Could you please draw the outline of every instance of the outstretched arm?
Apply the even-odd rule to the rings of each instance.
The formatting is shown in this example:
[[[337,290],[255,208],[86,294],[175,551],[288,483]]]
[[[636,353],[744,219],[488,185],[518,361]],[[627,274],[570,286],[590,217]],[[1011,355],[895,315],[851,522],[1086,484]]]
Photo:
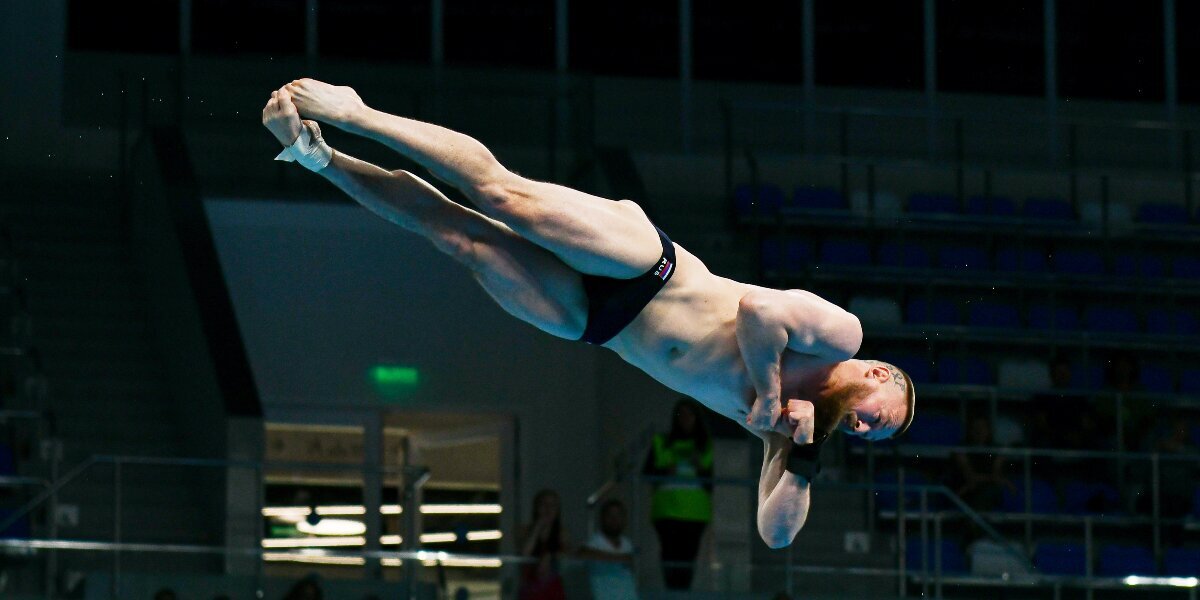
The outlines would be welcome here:
[[[791,543],[806,521],[810,504],[810,481],[803,476],[786,470],[788,459],[794,444],[807,444],[812,442],[813,406],[808,401],[789,401],[789,423],[794,422],[796,427],[792,438],[773,432],[763,432],[764,457],[759,484],[757,523],[759,533],[764,542],[771,548],[781,548]]]
[[[421,165],[439,179],[470,195],[488,183],[496,181],[505,170],[487,148],[474,138],[439,126],[389,114],[368,107],[351,87],[337,86],[310,79],[299,79],[285,86],[301,115],[380,142]]]
[[[740,350],[756,392],[756,399],[747,419],[747,426],[764,431],[774,430],[781,410],[781,358],[785,349],[837,361],[847,360],[856,354],[862,340],[862,331],[859,321],[854,315],[811,293],[800,290],[785,291],[757,288],[742,297],[737,315],[736,333]]]

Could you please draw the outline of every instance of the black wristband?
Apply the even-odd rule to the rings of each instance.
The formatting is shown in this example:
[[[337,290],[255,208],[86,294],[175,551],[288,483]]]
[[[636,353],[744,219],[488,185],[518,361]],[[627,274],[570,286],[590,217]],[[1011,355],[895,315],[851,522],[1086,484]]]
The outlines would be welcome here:
[[[820,473],[821,467],[819,460],[820,452],[824,439],[807,444],[797,444],[793,443],[788,456],[785,469],[789,472],[799,475],[810,481],[814,479],[816,475]]]

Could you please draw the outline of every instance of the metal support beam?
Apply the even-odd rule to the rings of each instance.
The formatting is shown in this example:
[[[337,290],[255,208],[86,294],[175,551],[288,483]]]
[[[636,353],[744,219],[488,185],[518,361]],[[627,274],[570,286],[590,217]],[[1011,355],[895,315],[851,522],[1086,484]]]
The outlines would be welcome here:
[[[1178,116],[1178,89],[1176,4],[1175,0],[1163,0],[1164,77],[1165,85],[1164,97],[1165,109],[1165,118],[1174,123]],[[1182,154],[1180,146],[1181,138],[1179,130],[1173,127],[1169,132],[1170,159],[1172,166],[1178,168],[1182,163]]]
[[[1059,162],[1059,135],[1057,129],[1058,92],[1057,55],[1057,5],[1056,0],[1043,0],[1043,16],[1044,34],[1043,38],[1045,90],[1048,144],[1048,158],[1052,164]]]
[[[318,50],[318,0],[305,0],[305,55],[307,64],[311,72],[314,67],[316,62]]]
[[[936,17],[936,0],[923,0],[923,17],[924,83],[927,113],[927,147],[929,160],[936,160],[938,151],[937,120],[937,100]]]
[[[689,152],[691,148],[692,128],[691,118],[692,106],[692,0],[680,0],[679,7],[680,88],[681,98],[680,122],[681,128],[681,144],[683,152]]]
[[[803,90],[805,109],[803,127],[804,125],[803,152],[810,154],[815,154],[815,142],[817,138],[814,131],[816,125],[815,70],[815,31],[814,0],[803,0],[802,7],[802,50],[803,72]]]
[[[444,63],[444,0],[431,0],[431,62],[436,67],[441,67]]]

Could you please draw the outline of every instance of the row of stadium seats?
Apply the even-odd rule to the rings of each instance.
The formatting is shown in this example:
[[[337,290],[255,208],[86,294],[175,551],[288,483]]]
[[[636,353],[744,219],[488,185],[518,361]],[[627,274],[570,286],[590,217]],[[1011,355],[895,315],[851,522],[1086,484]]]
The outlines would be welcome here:
[[[1010,197],[975,195],[961,201],[951,194],[917,193],[908,197],[903,210],[911,214],[934,215],[964,215],[974,217],[1022,218],[1051,221],[1072,221],[1078,218],[1075,208],[1066,199],[1030,197],[1019,204]],[[737,213],[742,216],[771,216],[792,211],[824,210],[828,211],[849,210],[849,204],[841,193],[832,189],[797,185],[789,198],[779,186],[768,184],[741,184],[736,186],[734,200]],[[1138,223],[1162,225],[1200,224],[1200,214],[1191,215],[1185,206],[1177,203],[1161,202],[1148,202],[1138,205],[1131,218]]]
[[[1156,567],[1152,549],[1148,547],[1120,544],[1100,545],[1094,564],[1094,574],[1103,577],[1123,577],[1131,575],[1194,577],[1200,572],[1200,550],[1193,548],[1168,548],[1164,550],[1162,572]],[[1054,543],[1044,542],[1038,544],[1034,557],[1034,565],[1040,573],[1048,575],[1083,576],[1087,571],[1087,558],[1086,545],[1079,543]]]
[[[1200,256],[1136,253],[1116,253],[1109,259],[1102,253],[1094,250],[1075,248],[1054,249],[1011,245],[1001,245],[992,252],[985,248],[971,245],[930,245],[914,242],[883,241],[874,246],[868,242],[850,239],[828,239],[815,246],[808,240],[768,238],[763,239],[761,250],[762,266],[769,270],[800,270],[813,265],[847,267],[879,266],[892,268],[925,269],[933,267],[957,274],[992,271],[1012,273],[1097,277],[1112,276],[1127,278],[1157,278],[1200,279]]]
[[[1146,547],[1122,544],[1106,544],[1098,547],[1093,574],[1103,577],[1124,577],[1130,575],[1158,575],[1182,577],[1193,577],[1200,573],[1200,548],[1167,548],[1164,553],[1162,573],[1156,568],[1152,550]],[[1038,544],[1034,556],[1034,565],[1043,575],[1086,575],[1086,546],[1078,543],[1043,542]],[[918,536],[906,541],[906,563],[912,571],[934,571],[937,563],[936,549],[932,540],[923,542]],[[963,574],[968,572],[967,558],[960,544],[953,540],[942,540],[940,552],[941,571],[950,574]]]
[[[857,296],[850,299],[847,308],[866,324],[876,328],[903,324],[960,326],[964,325],[976,328],[1070,332],[1085,331],[1112,334],[1143,334],[1175,336],[1200,336],[1200,318],[1192,311],[1176,308],[1147,307],[1141,315],[1132,307],[1106,303],[1086,305],[1080,311],[1073,304],[1036,302],[1023,309],[1019,304],[993,300],[969,302],[958,302],[945,298],[914,297],[907,302],[902,314],[899,303],[895,299],[885,297]]]
[[[1105,516],[1128,516],[1128,512],[1122,508],[1120,492],[1110,484],[1095,481],[1071,480],[1063,482],[1060,490],[1048,481],[1035,477],[1030,481],[1029,494],[1030,513],[1040,515]],[[1014,477],[1015,489],[1003,488],[999,509],[1003,513],[1026,513],[1026,491],[1019,477]],[[883,511],[895,511],[898,506],[898,495],[894,490],[876,491],[876,509]],[[919,471],[910,469],[905,473],[905,484],[913,486],[937,484]],[[920,510],[920,492],[910,490],[905,492],[905,509],[909,511]],[[938,495],[929,495],[927,505],[931,511],[954,508]],[[879,473],[875,478],[875,483],[885,485],[896,485],[897,477],[893,471]],[[1196,486],[1194,495],[1192,513],[1193,517],[1200,517],[1200,486]]]
[[[1113,334],[1139,334],[1189,336],[1200,335],[1200,321],[1194,313],[1183,309],[1147,308],[1141,317],[1132,307],[1109,304],[1096,304],[1084,306],[1081,312],[1069,305],[1036,303],[1023,312],[1018,305],[994,301],[979,301],[966,304],[945,298],[919,298],[911,298],[905,305],[904,322],[911,324],[956,326],[961,325],[994,329],[1025,329],[1066,332],[1079,331]]]

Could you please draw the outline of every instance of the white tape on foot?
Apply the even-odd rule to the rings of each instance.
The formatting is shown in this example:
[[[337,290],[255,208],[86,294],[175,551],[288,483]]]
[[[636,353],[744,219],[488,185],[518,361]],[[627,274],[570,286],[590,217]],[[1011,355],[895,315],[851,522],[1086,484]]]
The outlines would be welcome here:
[[[291,146],[286,148],[276,156],[275,160],[291,162],[296,162],[310,171],[317,172],[328,166],[333,156],[333,150],[322,138],[319,128],[305,124],[302,128],[299,136]]]

